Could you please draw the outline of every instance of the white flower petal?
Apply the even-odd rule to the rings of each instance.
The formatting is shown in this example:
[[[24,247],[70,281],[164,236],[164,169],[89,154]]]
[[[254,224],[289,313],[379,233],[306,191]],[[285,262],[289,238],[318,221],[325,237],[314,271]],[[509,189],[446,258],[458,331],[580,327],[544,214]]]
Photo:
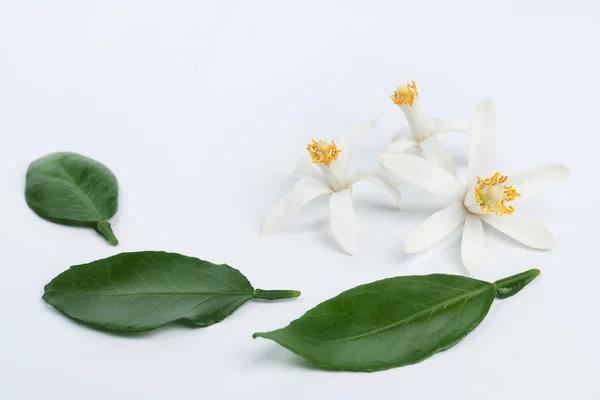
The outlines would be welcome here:
[[[481,220],[478,216],[468,213],[467,214],[462,237],[461,250],[461,257],[464,265],[471,276],[475,276],[479,272],[483,260],[484,248],[484,233]]]
[[[417,144],[415,141],[404,139],[398,139],[385,149],[384,153],[388,153],[392,154],[397,153],[401,153],[414,146]]]
[[[315,184],[303,184],[298,186],[291,192],[280,200],[275,206],[267,218],[263,227],[262,236],[269,236],[276,232],[281,226],[285,220],[290,218],[299,212],[304,205],[320,195],[332,192],[328,186]]]
[[[457,178],[445,170],[420,157],[402,153],[404,154],[382,154],[377,157],[384,168],[391,173],[397,178],[403,181],[420,187],[434,194],[449,197],[453,199],[463,197],[465,192],[465,187]]]
[[[469,124],[465,123],[460,123],[449,121],[440,118],[436,118],[433,123],[433,130],[436,135],[441,133],[448,132],[469,132]]]
[[[484,100],[476,109],[474,113],[470,128],[469,135],[468,172],[468,185],[475,183],[478,175],[485,177],[491,176],[493,173],[491,169],[494,161],[496,149],[496,118],[491,100]]]
[[[322,182],[326,184],[326,180],[322,173],[317,165],[313,164],[309,155],[306,155],[300,159],[296,165],[293,171],[293,175],[297,177],[304,178],[312,178],[317,179]]]
[[[413,136],[410,127],[406,126],[401,128],[393,135],[391,139],[391,143],[395,142],[399,140],[404,140],[413,141]]]
[[[518,174],[510,175],[507,184],[509,185],[513,185],[516,190],[522,194],[526,193],[528,195],[540,191],[565,179],[569,175],[570,169],[566,166],[561,164],[553,163],[540,166],[536,168],[525,171]]]
[[[493,214],[487,214],[480,216],[484,221],[514,239],[532,248],[539,249],[551,249],[554,244],[554,239],[552,233],[546,228],[537,222],[525,216],[514,213],[514,214],[498,216]]]
[[[453,232],[465,219],[466,215],[466,211],[463,205],[459,202],[451,205],[433,214],[418,225],[409,235],[404,246],[405,252],[410,253],[420,252],[429,248],[436,244]]]
[[[342,150],[339,154],[335,164],[342,164],[345,166],[350,155],[353,150],[355,144],[361,137],[365,133],[376,125],[378,119],[374,119],[358,125],[342,134],[337,144],[338,149]]]
[[[356,228],[355,213],[352,200],[352,195],[351,190],[348,189],[337,192],[332,192],[329,204],[330,222],[333,235],[344,250],[352,255],[356,255],[356,239],[355,232]]]
[[[420,143],[421,148],[424,154],[426,159],[439,166],[447,171],[453,175],[456,175],[456,168],[454,163],[449,153],[444,147],[443,143],[436,137],[430,137]]]
[[[341,182],[345,182],[349,179],[348,160],[356,142],[363,134],[376,125],[378,119],[374,119],[361,124],[345,132],[336,143],[339,150],[341,150],[336,161],[329,165],[329,169],[337,178]]]
[[[354,174],[351,179],[351,183],[352,185],[360,181],[369,181],[377,183],[385,187],[395,198],[397,202],[398,207],[401,208],[401,193],[398,186],[392,179],[388,174],[383,171],[379,170],[362,170],[364,171],[359,171]]]
[[[412,105],[405,104],[399,106],[403,112],[410,127],[412,135],[415,141],[419,142],[430,136],[432,125],[432,121],[424,115],[419,98],[418,96],[414,98]]]

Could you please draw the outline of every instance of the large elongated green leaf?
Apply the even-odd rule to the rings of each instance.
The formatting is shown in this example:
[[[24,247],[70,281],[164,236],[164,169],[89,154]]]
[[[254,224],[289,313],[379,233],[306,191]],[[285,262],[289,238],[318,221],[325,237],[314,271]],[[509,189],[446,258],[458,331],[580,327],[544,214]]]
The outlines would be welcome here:
[[[110,170],[102,164],[96,161],[78,154],[62,152],[50,154],[31,163],[27,172],[25,197],[30,208],[43,218],[55,222],[67,225],[84,226],[92,227],[108,241],[114,245],[119,244],[107,220],[117,212],[118,206],[118,185],[117,180]]]
[[[149,252],[125,253],[82,265],[74,266],[59,275],[46,285],[43,298],[61,312],[72,318],[84,323],[109,330],[122,331],[148,331],[179,320],[197,326],[207,326],[221,321],[250,299],[257,298],[268,300],[300,296],[300,291],[266,291],[253,288],[249,281],[237,270],[225,264],[219,265],[202,260],[173,253]]]
[[[505,279],[494,284],[461,276],[437,274],[422,276],[406,276],[382,280],[356,287],[320,304],[286,327],[275,331],[254,334],[254,337],[261,337],[273,340],[297,354],[327,369],[355,371],[376,371],[418,362],[457,343],[481,322],[487,313],[495,297],[507,297],[516,293],[539,274],[539,270],[531,270],[513,277]]]

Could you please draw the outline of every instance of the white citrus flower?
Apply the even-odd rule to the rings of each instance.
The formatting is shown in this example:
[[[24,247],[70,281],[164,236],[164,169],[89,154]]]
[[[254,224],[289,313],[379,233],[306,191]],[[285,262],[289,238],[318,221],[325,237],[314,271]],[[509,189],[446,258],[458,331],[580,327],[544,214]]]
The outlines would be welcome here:
[[[492,163],[495,151],[495,116],[491,101],[485,100],[475,111],[470,130],[468,173],[468,181],[466,185],[460,182],[454,175],[422,158],[407,154],[383,154],[378,157],[385,168],[406,182],[419,186],[432,193],[448,197],[454,200],[453,204],[433,214],[418,225],[405,241],[405,251],[409,253],[419,252],[428,249],[443,239],[465,222],[462,238],[461,253],[463,263],[471,275],[476,275],[481,266],[484,250],[484,236],[482,220],[514,239],[532,248],[539,249],[549,249],[553,247],[554,241],[552,233],[537,222],[516,212],[512,204],[519,197],[529,195],[565,179],[569,173],[568,167],[560,164],[548,164],[517,174],[508,176],[492,170]]]
[[[420,148],[423,152],[425,158],[455,175],[455,166],[450,155],[446,150],[440,140],[441,135],[450,131],[468,131],[468,125],[466,124],[449,122],[438,118],[435,119],[426,117],[422,110],[417,87],[415,81],[413,81],[404,86],[398,88],[391,97],[392,101],[401,108],[405,115],[409,126],[400,129],[396,135],[392,138],[392,144],[386,149],[385,153],[401,153],[412,147]]]
[[[262,232],[262,236],[268,236],[276,232],[286,219],[290,218],[300,211],[303,206],[320,195],[330,194],[329,208],[330,222],[332,233],[343,249],[352,255],[356,254],[355,223],[355,215],[352,198],[352,186],[360,181],[369,180],[382,185],[395,197],[399,206],[401,197],[398,187],[385,172],[378,170],[365,170],[357,172],[351,176],[347,165],[350,154],[355,143],[361,135],[370,129],[376,124],[376,119],[356,127],[342,135],[338,143],[313,140],[307,147],[308,154],[299,161],[294,171],[295,176],[307,178],[312,182],[302,182],[294,190],[279,201],[266,219]]]

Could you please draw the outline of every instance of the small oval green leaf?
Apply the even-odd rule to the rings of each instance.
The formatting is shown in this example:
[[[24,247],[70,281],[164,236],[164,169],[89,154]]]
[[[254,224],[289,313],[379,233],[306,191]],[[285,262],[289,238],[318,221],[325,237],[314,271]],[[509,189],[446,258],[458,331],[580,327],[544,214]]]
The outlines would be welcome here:
[[[146,331],[158,328],[170,322],[181,321],[197,326],[207,326],[221,321],[246,302],[255,296],[255,290],[246,278],[237,270],[225,264],[219,265],[195,258],[173,253],[147,251],[149,252],[125,253],[86,264],[75,266],[57,276],[45,288],[44,299],[61,312],[74,319],[89,325],[113,331]],[[300,293],[295,291],[273,291],[271,298],[281,298],[296,297]]]
[[[284,328],[269,332],[255,333],[253,337],[261,337],[273,340],[284,347],[326,369],[354,371],[376,371],[416,363],[456,344],[480,323],[486,315],[496,295],[494,284],[461,276],[435,274],[423,276],[405,276],[382,280],[356,287],[318,305]]]
[[[101,163],[78,154],[62,152],[50,154],[31,163],[27,172],[25,196],[28,206],[41,217],[50,221],[67,225],[80,226],[92,227],[112,245],[119,244],[108,221],[118,210],[118,185],[117,180],[111,171]]]

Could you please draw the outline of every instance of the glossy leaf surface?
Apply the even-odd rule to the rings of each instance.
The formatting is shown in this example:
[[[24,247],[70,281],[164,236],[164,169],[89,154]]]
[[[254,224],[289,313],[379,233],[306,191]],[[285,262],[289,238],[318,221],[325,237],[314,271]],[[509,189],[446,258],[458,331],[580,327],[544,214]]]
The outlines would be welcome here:
[[[416,363],[457,343],[479,324],[487,313],[496,295],[496,288],[494,284],[461,276],[434,274],[423,276],[406,276],[387,279],[356,287],[318,305],[283,329],[262,333],[256,333],[253,337],[261,337],[273,340],[297,354],[327,369],[355,371],[376,371]]]
[[[224,319],[251,298],[274,299],[296,297],[301,293],[294,291],[271,291],[255,290],[245,276],[235,269],[225,264],[219,265],[195,258],[173,253],[157,252],[139,252],[121,254],[82,265],[74,266],[59,275],[46,286],[43,298],[61,312],[78,321],[101,328],[118,331],[149,331],[171,322],[180,321],[196,326],[208,326]]]
[[[85,226],[93,228],[113,245],[119,244],[107,220],[117,212],[118,206],[118,185],[117,180],[110,170],[102,164],[89,158],[73,153],[52,153],[31,163],[27,172],[25,197],[30,208],[43,218],[60,224],[79,226]]]

